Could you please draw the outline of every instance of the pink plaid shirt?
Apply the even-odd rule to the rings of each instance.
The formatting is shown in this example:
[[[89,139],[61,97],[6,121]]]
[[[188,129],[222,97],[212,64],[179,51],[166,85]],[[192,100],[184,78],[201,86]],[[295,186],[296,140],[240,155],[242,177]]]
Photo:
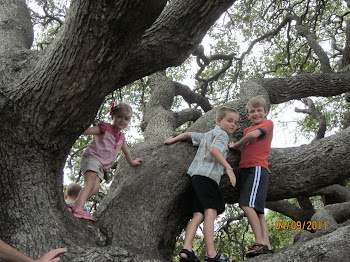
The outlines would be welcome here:
[[[125,141],[125,135],[121,132],[116,132],[111,124],[101,121],[98,125],[100,132],[98,135],[94,135],[94,139],[88,146],[84,152],[82,156],[88,156],[93,157],[101,163],[104,170],[106,170],[112,166],[118,155],[118,154],[121,149],[122,145]]]

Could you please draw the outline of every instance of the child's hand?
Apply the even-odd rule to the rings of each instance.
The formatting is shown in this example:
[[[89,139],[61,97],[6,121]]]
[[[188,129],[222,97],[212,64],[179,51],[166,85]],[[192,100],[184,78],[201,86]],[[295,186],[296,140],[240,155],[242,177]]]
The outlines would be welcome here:
[[[239,150],[237,151],[242,151],[242,148],[244,147],[239,147],[238,149],[237,145],[237,141],[236,143],[234,142],[230,142],[229,144],[229,148],[232,149]]]
[[[140,165],[143,161],[143,159],[139,158],[137,158],[133,160],[131,166],[135,166]]]
[[[163,143],[164,145],[165,143],[165,145],[174,143],[174,138],[172,137],[170,137],[166,139]]]
[[[230,142],[229,145],[230,150],[232,148],[234,148],[235,143],[234,142]]]
[[[228,175],[232,186],[235,187],[236,185],[236,177],[233,171],[234,170],[229,169],[225,170],[227,171],[227,175]]]

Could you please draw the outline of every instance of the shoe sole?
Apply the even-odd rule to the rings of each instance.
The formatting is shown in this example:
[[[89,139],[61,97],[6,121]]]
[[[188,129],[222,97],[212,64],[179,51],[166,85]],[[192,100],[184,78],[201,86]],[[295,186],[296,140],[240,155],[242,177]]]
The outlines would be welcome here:
[[[69,210],[72,212],[73,216],[78,217],[76,218],[81,218],[86,220],[90,220],[94,222],[95,220],[90,216],[82,215],[75,212],[74,213],[75,209],[71,209],[73,210]]]

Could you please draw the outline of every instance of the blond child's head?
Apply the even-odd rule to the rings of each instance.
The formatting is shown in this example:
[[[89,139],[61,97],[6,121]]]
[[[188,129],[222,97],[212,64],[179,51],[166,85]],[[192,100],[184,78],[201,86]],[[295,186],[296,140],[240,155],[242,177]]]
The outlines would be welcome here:
[[[266,99],[260,96],[256,96],[258,97],[254,97],[249,100],[246,106],[246,113],[247,117],[251,120],[254,125],[257,125],[261,123],[266,120],[268,112]]]
[[[81,191],[82,187],[80,184],[74,183],[70,183],[72,184],[69,184],[66,190],[65,198],[67,202],[74,202],[79,195],[80,191]]]
[[[121,130],[125,130],[128,126],[129,123],[131,119],[132,113],[132,109],[130,105],[122,102],[114,106],[114,102],[111,108],[110,114],[112,119],[112,124],[115,130],[119,131]]]
[[[266,114],[268,113],[267,104],[266,99],[264,97],[260,96],[255,96],[257,97],[252,97],[247,103],[245,108],[247,115],[250,108],[256,108],[263,107]]]
[[[122,114],[127,117],[131,118],[133,111],[132,113],[132,109],[130,105],[126,103],[122,102],[121,102],[114,106],[114,102],[113,104],[110,113],[112,117],[116,115],[117,114]]]

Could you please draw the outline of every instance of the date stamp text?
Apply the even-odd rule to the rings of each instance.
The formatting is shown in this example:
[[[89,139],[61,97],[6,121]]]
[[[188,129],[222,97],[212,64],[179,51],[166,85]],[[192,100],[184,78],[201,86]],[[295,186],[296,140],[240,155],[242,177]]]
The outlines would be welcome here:
[[[322,229],[326,230],[327,228],[326,226],[326,222],[316,221],[276,221],[275,224],[275,229],[278,230],[310,230],[308,231],[315,230],[322,230]]]

